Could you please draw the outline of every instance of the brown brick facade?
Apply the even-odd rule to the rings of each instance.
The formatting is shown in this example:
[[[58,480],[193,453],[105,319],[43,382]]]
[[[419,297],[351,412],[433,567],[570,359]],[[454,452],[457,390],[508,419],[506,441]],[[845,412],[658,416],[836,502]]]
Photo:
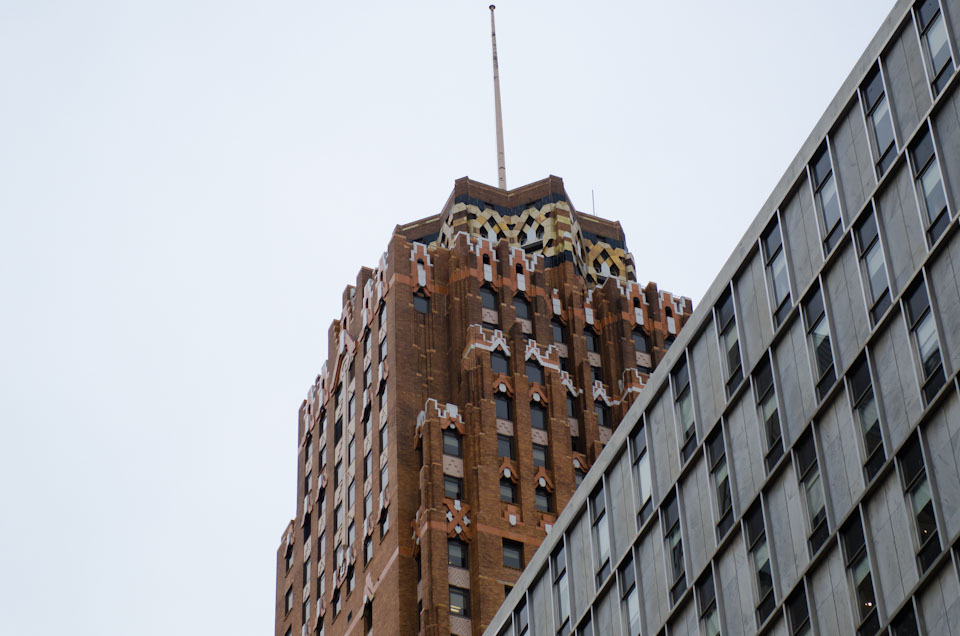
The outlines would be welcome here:
[[[276,634],[350,634],[426,634],[479,634],[491,619],[520,570],[503,565],[504,539],[522,547],[523,561],[528,560],[575,489],[578,470],[586,471],[692,309],[691,301],[633,282],[633,264],[618,223],[575,214],[557,177],[506,192],[461,178],[441,214],[397,228],[377,269],[361,269],[355,285],[345,289],[343,315],[329,330],[329,356],[299,412],[298,514],[286,529],[278,551]],[[469,591],[469,617],[450,615],[450,585]],[[452,539],[466,544],[466,569],[448,566],[448,543]],[[502,501],[501,482],[517,496],[513,504]],[[447,497],[445,475],[460,494]],[[508,367],[494,371],[492,355]],[[292,608],[287,612],[287,590],[292,590]],[[452,452],[444,454],[445,431]],[[588,332],[595,343],[588,352]]]

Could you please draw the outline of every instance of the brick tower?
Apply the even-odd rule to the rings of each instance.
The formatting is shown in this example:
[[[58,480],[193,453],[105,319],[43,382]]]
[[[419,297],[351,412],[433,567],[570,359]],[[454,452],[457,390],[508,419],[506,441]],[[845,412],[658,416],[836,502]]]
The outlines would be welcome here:
[[[277,554],[276,635],[409,634],[481,634],[511,587],[693,309],[691,301],[638,283],[620,224],[575,212],[559,178],[552,177],[509,191],[460,178],[440,214],[397,227],[377,268],[362,268],[354,285],[344,289],[342,316],[329,327],[329,356],[299,411],[298,492],[296,517],[286,527]]]

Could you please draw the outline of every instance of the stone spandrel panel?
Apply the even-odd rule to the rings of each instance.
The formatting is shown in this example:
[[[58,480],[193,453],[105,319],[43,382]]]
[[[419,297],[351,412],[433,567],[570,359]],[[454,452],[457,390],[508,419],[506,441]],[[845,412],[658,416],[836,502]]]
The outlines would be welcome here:
[[[960,367],[960,238],[955,234],[948,239],[948,243],[932,264],[930,270],[931,296],[935,298],[942,327],[942,339],[945,349],[942,353],[945,360],[949,360],[949,366],[955,369]]]
[[[866,130],[861,108],[858,100],[854,98],[832,132],[831,141],[836,170],[839,180],[840,192],[843,199],[844,222],[847,226],[862,207],[877,183],[872,151],[866,137]]]
[[[894,297],[909,283],[913,274],[919,266],[926,254],[926,245],[915,195],[913,179],[907,162],[900,162],[890,171],[878,198],[878,210],[882,231],[886,239],[884,246],[892,269],[889,273],[890,277],[891,292]]]
[[[851,604],[851,592],[841,551],[836,542],[830,542],[824,548],[827,554],[819,563],[809,579],[808,591],[808,608],[812,619],[816,621],[820,633],[836,635],[857,633],[853,620],[854,610]]]
[[[595,633],[600,634],[608,634],[611,636],[620,636],[621,632],[621,622],[619,619],[616,594],[617,586],[609,586],[606,593],[597,601],[595,612]]]
[[[611,507],[607,514],[612,514],[611,521],[611,526],[613,530],[612,555],[615,564],[619,559],[630,547],[635,537],[635,519],[636,511],[634,510],[630,470],[629,453],[623,453],[613,466],[608,470],[606,486],[609,492]]]
[[[726,628],[725,633],[729,636],[752,636],[756,633],[755,604],[751,579],[752,567],[743,541],[733,541],[719,558],[715,572],[715,584],[718,604],[722,605],[722,614],[726,619]]]
[[[765,477],[764,453],[761,449],[759,423],[751,392],[743,392],[726,419],[728,446],[725,451],[732,476],[731,484],[735,503],[735,510],[742,512],[755,498]]]
[[[915,554],[914,542],[907,505],[899,477],[895,471],[890,471],[882,482],[871,499],[867,501],[866,514],[863,518],[866,536],[872,539],[875,568],[873,575],[877,595],[887,608],[897,607],[905,598],[906,594],[916,583],[919,577]]]
[[[931,104],[931,100],[916,32],[912,19],[908,17],[882,57],[888,88],[888,95],[901,139],[912,133]]]
[[[711,424],[716,421],[726,401],[723,374],[720,364],[719,355],[720,351],[716,329],[711,326],[703,331],[689,349],[696,382],[695,398],[699,407],[699,412],[703,422]]]
[[[552,622],[551,587],[550,575],[540,576],[530,589],[531,601],[530,600],[531,633],[535,636],[553,636]]]
[[[570,526],[567,544],[569,552],[566,556],[571,567],[568,567],[568,574],[573,592],[572,615],[579,616],[584,612],[593,599],[593,583],[592,579],[591,536],[588,516],[585,512],[580,514]]]
[[[668,628],[671,634],[687,634],[696,636],[701,633],[699,625],[699,618],[694,597],[690,596],[685,601],[671,621]]]
[[[920,392],[912,350],[903,317],[899,315],[888,321],[883,330],[875,336],[871,346],[875,381],[874,391],[882,406],[883,421],[885,436],[889,433],[889,438],[885,439],[887,448],[896,448],[904,441],[912,429],[911,425],[922,410]]]
[[[679,452],[672,399],[668,388],[658,398],[655,404],[647,412],[647,424],[650,428],[650,434],[652,442],[651,462],[654,476],[654,500],[657,504],[662,500],[670,485],[674,483],[679,473]]]
[[[774,574],[778,578],[781,590],[789,590],[795,585],[809,562],[807,544],[808,526],[804,518],[803,508],[804,504],[792,462],[780,473],[776,482],[765,490],[765,503],[770,523],[767,535],[772,550],[777,556],[777,568]]]
[[[940,158],[942,173],[945,178],[948,201],[952,202],[950,208],[955,214],[960,208],[960,153],[954,149],[960,148],[960,90],[954,87],[951,94],[942,98],[946,100],[935,114],[933,121],[936,140],[941,151]],[[955,10],[960,13],[960,6]]]
[[[829,270],[825,275],[825,290],[829,303],[835,347],[838,353],[837,368],[844,369],[854,362],[866,341],[870,331],[863,289],[860,276],[859,263],[854,246],[850,241],[844,241]]]
[[[641,592],[641,615],[646,626],[644,633],[655,633],[663,623],[669,612],[670,606],[668,592],[669,587],[666,581],[664,546],[663,536],[659,528],[654,528],[645,534],[639,545],[639,566],[637,574]]]
[[[807,179],[803,177],[780,208],[784,224],[781,229],[786,247],[787,259],[791,266],[795,289],[804,290],[822,264],[823,259],[817,223],[817,212],[813,204],[811,192]]]
[[[695,459],[696,465],[692,472],[687,472],[685,478],[681,483],[681,515],[684,526],[684,551],[692,573],[699,573],[708,564],[708,555],[712,554],[716,547],[714,525],[713,500],[706,462],[702,454],[698,454]]]
[[[939,502],[940,524],[944,531],[942,536],[953,537],[960,531],[960,398],[954,390],[947,398],[942,411],[934,414],[924,428],[928,451],[927,470],[936,486]]]
[[[833,514],[831,520],[843,519],[862,493],[865,486],[862,467],[862,461],[857,438],[860,434],[854,422],[852,411],[844,391],[838,391],[818,422],[819,444],[819,465],[828,504]]]
[[[743,268],[739,276],[734,280],[738,326],[744,337],[740,339],[742,360],[745,375],[752,369],[769,346],[772,339],[773,331],[767,294],[765,287],[765,267],[759,250],[755,250],[747,266]]]
[[[955,571],[948,562],[936,572],[932,581],[926,585],[919,595],[919,619],[926,629],[926,633],[947,636],[960,636],[960,586]]]
[[[789,447],[796,438],[804,431],[816,405],[816,399],[805,331],[802,319],[798,315],[789,327],[789,333],[777,343],[774,354],[776,385],[780,404],[779,415],[785,448]]]

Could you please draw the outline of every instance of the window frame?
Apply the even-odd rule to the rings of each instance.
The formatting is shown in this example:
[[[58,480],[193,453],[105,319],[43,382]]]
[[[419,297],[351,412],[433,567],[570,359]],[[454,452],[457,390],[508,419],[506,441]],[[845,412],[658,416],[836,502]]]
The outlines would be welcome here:
[[[791,279],[781,227],[780,210],[774,212],[773,218],[759,238],[761,252],[765,268],[765,275],[773,323],[775,328],[783,324],[793,307]],[[776,262],[780,263],[784,275],[785,293],[782,297],[777,298],[777,272]],[[777,238],[775,245],[769,241],[775,233]]]
[[[861,110],[868,130],[868,136],[875,167],[875,174],[878,180],[884,176],[892,166],[899,152],[899,145],[891,101],[888,97],[885,74],[882,62],[878,59],[866,76],[858,91],[860,99]],[[878,138],[875,114],[885,109],[891,132],[891,142],[884,148],[880,148],[880,142]],[[870,88],[879,80],[880,93],[875,98],[871,99]]]
[[[807,172],[812,190],[815,207],[818,213],[818,226],[820,230],[822,254],[825,258],[830,255],[839,244],[845,228],[843,216],[843,204],[835,167],[832,156],[832,145],[827,135],[807,165]],[[836,199],[837,219],[831,226],[827,227],[828,220],[825,215],[827,209],[824,204],[823,195],[832,187]],[[821,177],[816,169],[821,166],[821,160],[825,155],[830,170]]]

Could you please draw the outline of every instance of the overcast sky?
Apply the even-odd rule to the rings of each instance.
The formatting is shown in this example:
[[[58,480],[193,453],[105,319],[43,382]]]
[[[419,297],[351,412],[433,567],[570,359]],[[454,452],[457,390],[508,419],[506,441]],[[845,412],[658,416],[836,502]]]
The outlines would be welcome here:
[[[340,313],[341,292],[363,265],[375,266],[395,225],[439,212],[458,176],[496,183],[488,0],[419,2],[0,0],[0,634],[264,636],[274,625],[275,551],[296,504],[296,412],[324,359],[327,327]],[[698,301],[894,3],[890,0],[735,1],[595,3],[502,0],[497,11],[508,185],[517,186],[554,174],[562,177],[576,208],[597,213],[622,222],[641,279]]]

